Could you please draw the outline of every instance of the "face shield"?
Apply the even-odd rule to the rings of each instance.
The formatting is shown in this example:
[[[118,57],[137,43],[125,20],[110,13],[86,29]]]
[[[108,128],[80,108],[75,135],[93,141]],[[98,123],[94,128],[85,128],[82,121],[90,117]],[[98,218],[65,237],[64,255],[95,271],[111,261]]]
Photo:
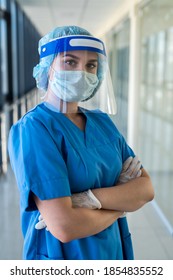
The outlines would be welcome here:
[[[81,35],[72,35],[70,36],[66,36],[51,40],[46,44],[41,47],[40,56],[41,60],[46,58],[46,57],[54,55],[54,58],[48,73],[48,85],[47,92],[51,91],[56,97],[56,108],[63,113],[70,112],[71,108],[73,108],[73,104],[78,104],[78,106],[88,110],[97,110],[97,112],[101,111],[110,114],[116,114],[116,104],[106,54],[103,42],[100,40],[91,36]]]

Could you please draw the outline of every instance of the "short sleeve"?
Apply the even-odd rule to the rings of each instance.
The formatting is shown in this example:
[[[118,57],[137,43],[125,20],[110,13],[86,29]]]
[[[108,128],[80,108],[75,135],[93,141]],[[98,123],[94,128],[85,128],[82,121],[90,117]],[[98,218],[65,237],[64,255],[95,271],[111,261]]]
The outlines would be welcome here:
[[[68,178],[68,175],[65,163],[61,153],[60,145],[57,144],[61,142],[62,136],[57,134],[58,141],[56,143],[47,129],[44,124],[36,119],[26,117],[11,128],[9,136],[8,147],[10,160],[17,182],[21,195],[22,202],[24,210],[34,210],[36,207],[31,198],[31,194],[34,193],[40,200],[45,200],[72,195],[71,194]]]
[[[121,134],[122,148],[122,161],[124,162],[127,158],[131,156],[134,157],[135,155],[134,151],[130,148],[123,136]]]

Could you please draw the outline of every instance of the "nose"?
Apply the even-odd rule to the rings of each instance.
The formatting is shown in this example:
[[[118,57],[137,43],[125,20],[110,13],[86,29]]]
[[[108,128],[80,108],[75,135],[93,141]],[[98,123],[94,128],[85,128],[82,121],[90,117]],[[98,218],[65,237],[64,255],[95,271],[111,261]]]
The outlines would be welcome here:
[[[77,70],[80,71],[86,71],[86,67],[85,63],[81,62],[78,64],[78,66]]]

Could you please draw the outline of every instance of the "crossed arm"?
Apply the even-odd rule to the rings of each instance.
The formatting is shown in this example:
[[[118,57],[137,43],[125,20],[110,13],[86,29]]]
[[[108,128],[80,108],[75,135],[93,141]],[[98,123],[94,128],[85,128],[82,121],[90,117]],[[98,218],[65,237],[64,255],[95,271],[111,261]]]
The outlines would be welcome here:
[[[102,209],[118,210],[119,211],[131,212],[135,211],[140,208],[146,203],[152,200],[154,196],[154,192],[150,178],[145,169],[141,169],[142,173],[140,177],[131,180],[126,183],[120,185],[120,184],[109,188],[93,189],[92,191],[97,198],[100,202],[102,206]]]
[[[122,215],[124,211],[128,212],[137,210],[154,197],[154,193],[151,181],[146,171],[142,168],[142,173],[140,177],[131,180],[123,184],[107,188],[93,189],[92,191],[98,200],[101,202],[102,208],[101,210],[93,210],[85,208],[73,208],[71,197],[66,197],[48,200],[40,200],[36,197],[34,197],[37,206],[44,219],[45,222],[50,232],[57,238],[63,242],[68,242],[72,240],[96,234],[108,227]]]
[[[100,232],[111,225],[117,218],[124,213],[120,211],[110,210],[95,210],[84,208],[75,208],[72,206],[72,202],[70,197],[66,197],[49,200],[44,200],[42,201],[35,197],[35,201],[40,212],[43,217],[46,224],[50,232],[58,239],[62,242],[68,242],[74,239],[78,239],[96,234]]]

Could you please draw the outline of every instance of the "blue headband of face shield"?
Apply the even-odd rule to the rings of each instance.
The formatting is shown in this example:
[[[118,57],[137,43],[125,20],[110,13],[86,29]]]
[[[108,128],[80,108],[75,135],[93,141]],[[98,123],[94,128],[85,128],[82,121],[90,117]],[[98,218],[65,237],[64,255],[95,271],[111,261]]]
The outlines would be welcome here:
[[[77,35],[70,35],[72,36],[67,36],[54,39],[49,42],[41,47],[40,55],[40,59],[50,55],[55,54],[66,51],[82,50],[86,50],[99,53],[105,56],[106,56],[106,52],[105,50],[104,43],[100,40],[96,38],[91,36]]]

